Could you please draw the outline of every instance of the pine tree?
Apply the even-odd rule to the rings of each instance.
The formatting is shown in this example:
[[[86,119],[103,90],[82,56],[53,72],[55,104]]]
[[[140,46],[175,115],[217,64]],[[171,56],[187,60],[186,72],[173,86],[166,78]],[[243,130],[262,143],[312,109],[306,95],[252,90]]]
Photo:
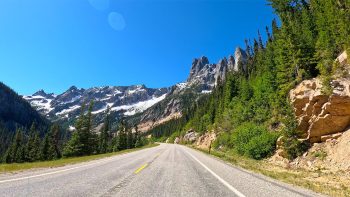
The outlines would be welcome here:
[[[50,133],[50,137],[52,138],[51,141],[52,141],[55,152],[55,154],[57,158],[61,158],[62,154],[61,153],[61,146],[60,142],[61,138],[61,129],[59,125],[58,124],[54,124],[51,126]]]
[[[72,135],[70,139],[64,147],[63,151],[63,155],[66,157],[78,156],[82,156],[83,154],[83,144],[81,142],[79,134],[75,131]]]
[[[134,133],[135,141],[135,145],[133,145],[137,148],[143,146],[142,140],[141,139],[142,137],[140,131],[139,132],[138,127],[136,124],[135,129],[135,135]]]
[[[118,135],[118,150],[122,150],[127,149],[128,144],[127,143],[127,135],[126,131],[127,129],[125,123],[125,122],[123,119],[120,123]]]
[[[4,160],[7,163],[15,163],[13,162],[20,163],[24,161],[25,161],[25,153],[23,132],[21,129],[17,129],[16,134],[13,139],[13,141],[11,145],[8,149],[5,155]]]
[[[39,132],[37,131],[36,124],[34,121],[30,129],[29,138],[26,147],[26,161],[31,162],[39,160],[41,158],[40,151],[40,146],[41,140],[39,136]]]
[[[87,136],[87,140],[85,146],[87,151],[86,152],[87,155],[93,154],[97,152],[98,152],[98,138],[97,134],[93,131],[93,121],[92,112],[94,104],[94,103],[95,102],[91,101],[89,106],[88,111],[85,122],[85,126],[86,130],[84,130],[85,135]]]
[[[81,112],[80,116],[76,122],[75,128],[76,128],[71,138],[64,149],[64,155],[67,156],[76,156],[89,155],[93,154],[98,151],[97,150],[97,136],[92,130],[92,116],[93,102],[90,102],[90,103],[87,114],[85,114],[85,104],[83,104],[81,108]]]
[[[105,117],[104,123],[102,127],[101,127],[99,139],[99,152],[102,153],[110,152],[110,122],[109,113],[110,109],[109,106],[108,106]]]
[[[258,31],[258,37],[259,45],[259,49],[264,49],[264,46],[262,37],[259,30]]]
[[[42,159],[45,160],[51,160],[59,158],[59,155],[57,154],[54,142],[53,137],[51,132],[50,132],[46,134],[44,139],[42,143],[41,149]]]
[[[132,130],[131,128],[127,128],[127,149],[128,149],[134,148],[135,142],[134,144],[134,139],[133,135]]]

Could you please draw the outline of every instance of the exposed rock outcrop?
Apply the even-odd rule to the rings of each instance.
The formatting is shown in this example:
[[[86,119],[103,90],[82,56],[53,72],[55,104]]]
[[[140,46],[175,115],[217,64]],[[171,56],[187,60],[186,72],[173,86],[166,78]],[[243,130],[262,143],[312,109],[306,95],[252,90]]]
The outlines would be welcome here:
[[[320,142],[325,139],[332,138],[332,136],[337,137],[336,133],[343,132],[350,124],[350,78],[340,78],[332,81],[331,84],[333,91],[329,96],[322,92],[323,86],[321,80],[316,78],[311,80],[306,80],[301,83],[294,89],[290,93],[290,97],[294,110],[296,116],[298,120],[298,130],[305,132],[303,137],[304,137],[312,142]],[[342,67],[348,61],[342,59]]]
[[[304,155],[297,158],[291,162],[291,165],[300,168],[315,170],[319,169],[328,170],[335,172],[341,170],[346,172],[350,172],[350,159],[349,161],[350,155],[349,147],[350,141],[350,130],[346,130],[338,139],[329,139],[322,143],[317,143],[312,146]]]
[[[196,143],[197,148],[204,149],[208,149],[211,145],[212,147],[212,143],[216,140],[217,136],[215,132],[208,132],[203,135],[199,137]]]
[[[207,57],[203,56],[202,57],[197,59],[197,58],[194,59],[192,63],[192,68],[191,66],[190,74],[188,80],[189,81],[193,80],[194,78],[198,76],[201,71],[202,71],[205,66],[209,64],[209,61]]]
[[[247,70],[247,53],[241,48],[237,47],[234,56],[230,55],[228,58],[224,58],[220,60],[217,64],[210,64],[208,58],[204,56],[203,57],[194,59],[192,63],[190,74],[187,80],[187,82],[191,85],[205,84],[209,86],[208,88],[210,89],[217,84],[219,80],[224,80],[226,75],[228,71],[239,72],[239,71],[246,72]]]
[[[235,62],[233,70],[236,72],[240,71],[247,72],[247,53],[242,49],[238,47],[237,46],[235,53]]]
[[[184,142],[192,143],[196,141],[199,135],[198,133],[193,131],[194,130],[189,130],[185,135],[183,138]]]

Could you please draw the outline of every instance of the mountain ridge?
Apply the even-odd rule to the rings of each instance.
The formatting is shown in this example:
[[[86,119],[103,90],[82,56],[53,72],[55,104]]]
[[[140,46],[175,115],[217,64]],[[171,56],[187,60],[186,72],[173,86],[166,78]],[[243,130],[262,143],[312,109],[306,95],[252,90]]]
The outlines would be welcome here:
[[[107,86],[93,87],[85,89],[72,86],[61,94],[47,93],[42,89],[31,95],[22,97],[26,100],[44,116],[53,121],[69,122],[80,114],[80,107],[84,102],[94,101],[93,113],[96,117],[96,124],[102,123],[102,115],[109,107],[116,121],[123,117],[142,116],[136,119],[138,124],[143,124],[150,121],[163,121],[181,116],[181,112],[185,101],[182,97],[187,97],[190,95],[195,99],[204,94],[209,94],[220,81],[224,80],[227,72],[237,72],[241,70],[237,65],[245,63],[246,55],[245,51],[237,46],[235,53],[227,58],[223,58],[216,64],[210,63],[208,58],[204,56],[193,59],[188,78],[184,82],[178,83],[170,87],[156,88],[149,88],[144,84],[125,86]]]

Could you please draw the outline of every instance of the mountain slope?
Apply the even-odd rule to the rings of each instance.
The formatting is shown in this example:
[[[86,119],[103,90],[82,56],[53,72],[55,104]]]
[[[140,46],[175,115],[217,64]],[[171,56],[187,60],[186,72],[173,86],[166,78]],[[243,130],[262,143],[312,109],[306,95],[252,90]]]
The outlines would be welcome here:
[[[16,93],[10,88],[4,84],[0,82],[0,156],[6,148],[13,135],[16,128],[23,128],[27,129],[31,126],[33,122],[36,122],[38,129],[42,131],[42,132],[46,130],[49,124],[49,122],[43,117],[34,109],[20,96]]]
[[[54,121],[59,121],[63,122],[73,120],[79,115],[81,105],[87,102],[94,101],[94,107],[92,113],[96,115],[98,123],[101,119],[102,113],[110,106],[111,111],[118,116],[129,116],[143,111],[163,99],[164,99],[169,90],[165,88],[154,89],[145,87],[144,85],[136,85],[134,86],[113,86],[97,87],[86,89],[78,89],[77,87],[73,86],[60,95],[48,94],[41,90],[30,96],[24,96],[23,98],[25,99],[42,114]]]

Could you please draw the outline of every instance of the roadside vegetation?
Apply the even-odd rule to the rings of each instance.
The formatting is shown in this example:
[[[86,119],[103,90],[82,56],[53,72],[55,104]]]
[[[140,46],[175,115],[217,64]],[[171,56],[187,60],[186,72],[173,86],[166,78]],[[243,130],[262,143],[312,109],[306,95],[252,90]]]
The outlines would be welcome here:
[[[266,160],[257,160],[246,157],[238,154],[234,151],[223,151],[213,150],[210,154],[214,156],[224,160],[236,166],[241,167],[250,171],[264,175],[293,185],[298,186],[312,190],[316,192],[331,196],[350,196],[350,180],[344,177],[344,172],[325,172],[319,171],[313,172],[302,169],[285,168],[272,164]],[[207,153],[209,151],[205,150],[197,149],[203,152]]]
[[[109,157],[141,150],[141,149],[154,147],[160,145],[155,143],[151,143],[149,144],[141,147],[130,149],[123,150],[118,152],[113,152],[109,153],[99,154],[87,156],[75,157],[63,158],[55,160],[47,161],[28,162],[24,163],[22,163],[0,164],[0,174],[3,173],[9,173],[19,171],[27,170],[31,169],[46,168],[61,167],[66,165],[70,165],[78,163],[90,161]]]
[[[91,102],[87,110],[85,104],[83,104],[80,117],[78,119],[75,124],[75,129],[67,140],[62,139],[62,130],[57,124],[53,124],[48,132],[45,135],[42,139],[34,121],[28,133],[24,129],[18,128],[11,144],[4,155],[3,160],[4,163],[24,163],[40,161],[45,161],[58,160],[51,162],[26,164],[22,166],[29,166],[27,167],[44,164],[52,165],[74,161],[85,160],[85,158],[66,159],[62,160],[61,158],[79,157],[93,155],[91,158],[100,158],[99,154],[111,154],[128,149],[138,148],[149,144],[149,142],[138,130],[132,131],[132,127],[127,127],[123,121],[120,122],[119,126],[116,130],[112,130],[110,124],[109,109],[106,110],[105,120],[99,132],[94,131],[92,110],[93,106],[93,102]],[[13,164],[15,169],[18,164]]]

